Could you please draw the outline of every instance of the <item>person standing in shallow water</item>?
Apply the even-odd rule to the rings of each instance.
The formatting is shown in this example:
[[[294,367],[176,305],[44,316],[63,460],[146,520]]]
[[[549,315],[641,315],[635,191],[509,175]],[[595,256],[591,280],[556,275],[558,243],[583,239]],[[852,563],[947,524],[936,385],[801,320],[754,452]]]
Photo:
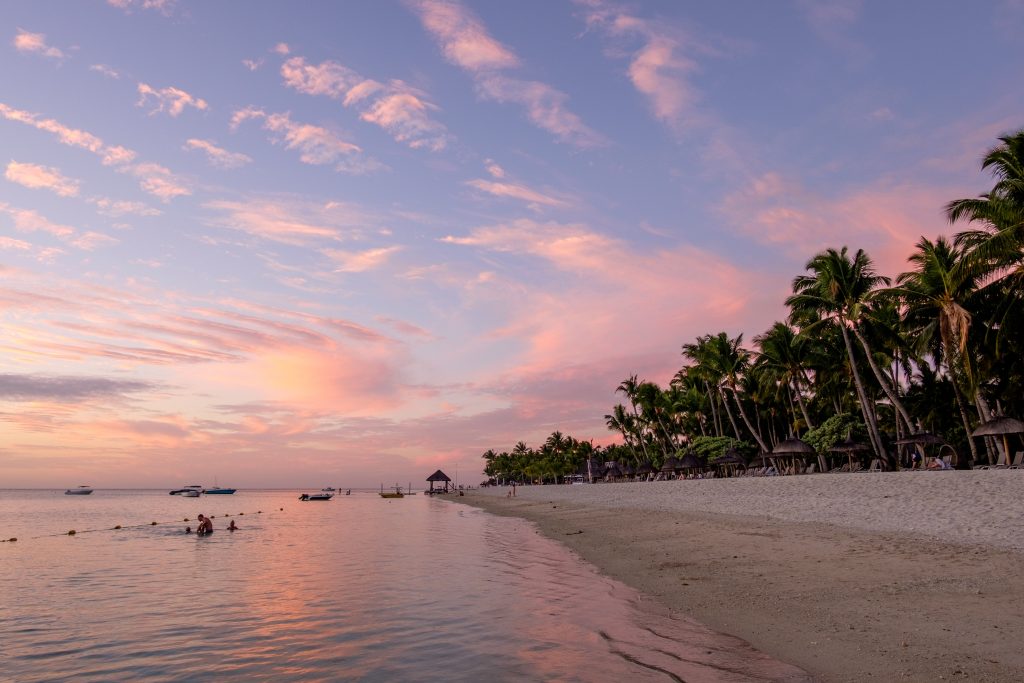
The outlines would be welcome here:
[[[227,530],[232,531],[238,530],[238,528],[236,525],[235,520],[231,520],[228,527],[227,526]]]
[[[195,532],[200,535],[211,533],[213,530],[213,524],[211,519],[200,513],[197,518],[200,522]]]

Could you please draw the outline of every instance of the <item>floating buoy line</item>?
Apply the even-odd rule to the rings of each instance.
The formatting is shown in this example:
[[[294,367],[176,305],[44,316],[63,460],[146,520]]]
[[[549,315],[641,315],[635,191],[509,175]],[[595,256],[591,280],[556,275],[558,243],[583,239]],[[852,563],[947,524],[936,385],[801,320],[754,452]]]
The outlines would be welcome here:
[[[170,521],[153,521],[144,524],[126,525],[119,524],[112,527],[107,527],[81,530],[71,529],[65,532],[30,537],[30,539],[37,539],[64,536],[76,536],[80,534],[143,528],[162,525],[175,524],[181,523],[176,520]],[[17,537],[12,537],[5,539],[0,539],[0,543],[10,542],[11,543],[19,541]],[[263,510],[257,510],[249,514],[263,514]],[[238,512],[236,516],[244,516],[246,512]],[[225,518],[230,518],[232,514],[225,514],[221,516]],[[216,519],[216,515],[209,515],[209,519]],[[181,521],[189,522],[190,518],[186,517]],[[282,506],[278,511],[285,511]]]

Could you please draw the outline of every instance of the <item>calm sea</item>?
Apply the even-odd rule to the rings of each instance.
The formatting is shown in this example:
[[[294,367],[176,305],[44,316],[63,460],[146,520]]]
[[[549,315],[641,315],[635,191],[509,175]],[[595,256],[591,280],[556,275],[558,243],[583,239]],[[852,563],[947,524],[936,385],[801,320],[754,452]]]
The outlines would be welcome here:
[[[654,610],[632,590],[605,577],[521,520],[497,517],[457,503],[418,495],[390,501],[364,491],[325,502],[299,502],[294,492],[240,491],[232,496],[182,498],[159,491],[97,491],[91,496],[66,496],[60,491],[0,491],[0,536],[20,540],[0,544],[0,679],[19,681],[361,680],[366,681],[729,681],[809,680],[803,672],[756,652],[742,642]],[[199,513],[215,516],[215,533],[206,539],[183,534]],[[241,530],[227,532],[228,514]]]

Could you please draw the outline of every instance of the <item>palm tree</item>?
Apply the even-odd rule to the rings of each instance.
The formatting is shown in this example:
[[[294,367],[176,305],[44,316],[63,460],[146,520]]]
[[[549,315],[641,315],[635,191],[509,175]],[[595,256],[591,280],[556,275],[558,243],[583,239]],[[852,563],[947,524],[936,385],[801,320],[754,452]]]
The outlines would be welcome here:
[[[981,224],[982,229],[965,231],[955,237],[957,245],[967,248],[967,263],[983,279],[1007,275],[1015,281],[1013,286],[1019,289],[1024,278],[1024,129],[1012,134],[999,137],[1000,144],[989,150],[982,162],[982,169],[989,169],[996,179],[996,183],[990,191],[977,198],[961,199],[950,202],[945,209],[951,223],[961,219]]]
[[[807,337],[802,337],[789,325],[783,322],[776,322],[768,331],[754,338],[754,342],[758,345],[760,352],[754,366],[767,371],[794,393],[808,430],[814,427],[804,400],[801,383],[806,382],[809,387],[805,365],[806,361],[806,351],[809,345]]]
[[[714,378],[723,396],[723,401],[731,420],[732,415],[723,387],[730,390],[744,423],[763,451],[769,451],[759,431],[751,422],[740,399],[738,389],[741,375],[745,372],[749,364],[750,352],[742,348],[742,334],[731,340],[724,331],[716,335],[708,335],[698,338],[697,344],[687,344],[682,347],[684,355],[697,362],[698,366],[710,380]],[[734,429],[737,439],[741,439],[734,420]]]
[[[878,427],[873,406],[869,401],[858,366],[850,333],[856,326],[870,293],[882,284],[888,284],[888,279],[875,274],[870,259],[863,250],[858,250],[851,260],[845,245],[839,252],[831,248],[817,255],[807,263],[806,268],[812,274],[797,276],[793,282],[794,294],[786,299],[786,305],[791,308],[791,323],[810,329],[829,324],[837,325],[841,332],[862,411],[876,454],[884,460],[890,469],[895,469],[896,464],[884,447]]]
[[[955,391],[965,431],[968,435],[972,430],[967,415],[963,393],[975,397],[978,389],[977,372],[968,345],[973,315],[969,309],[977,293],[977,278],[965,261],[963,248],[952,244],[942,236],[934,243],[923,236],[916,246],[916,251],[908,258],[916,269],[900,274],[892,291],[906,306],[906,323],[916,339],[919,354],[931,349],[937,363],[944,364]],[[973,459],[977,459],[975,444],[969,439]]]
[[[636,375],[632,375],[617,386],[616,393],[622,393],[629,399],[632,409],[633,416],[638,434],[638,438],[645,460],[650,460],[646,447],[643,431],[643,422],[640,417],[637,407],[639,382]]]

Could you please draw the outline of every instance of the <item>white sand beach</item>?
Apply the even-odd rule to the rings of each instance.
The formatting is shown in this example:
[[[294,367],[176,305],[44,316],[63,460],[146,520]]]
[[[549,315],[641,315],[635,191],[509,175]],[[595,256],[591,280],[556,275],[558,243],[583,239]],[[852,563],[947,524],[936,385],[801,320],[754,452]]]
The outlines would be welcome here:
[[[1024,650],[1018,642],[1024,630],[1024,592],[1018,579],[1024,564],[1024,470],[834,474],[638,483],[518,487],[512,499],[507,488],[476,489],[454,500],[534,521],[542,533],[563,542],[608,575],[634,587],[674,611],[693,617],[717,630],[743,638],[765,652],[806,669],[821,681],[1001,681],[1024,680]]]

